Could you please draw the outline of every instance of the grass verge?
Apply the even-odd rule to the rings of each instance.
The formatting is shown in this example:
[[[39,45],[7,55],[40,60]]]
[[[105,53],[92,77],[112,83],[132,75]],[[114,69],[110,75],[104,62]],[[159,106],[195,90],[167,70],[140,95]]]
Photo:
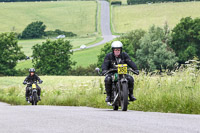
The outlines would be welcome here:
[[[174,73],[173,77],[165,75],[159,76],[146,75],[143,73],[138,76],[135,76],[135,86],[134,95],[136,96],[137,100],[129,105],[129,110],[148,111],[157,112],[195,114],[200,114],[200,81],[200,71],[186,70]],[[104,90],[103,83],[105,77],[68,76],[41,76],[41,78],[44,82],[40,86],[42,89],[42,95],[41,93],[42,101],[38,103],[41,105],[52,105],[75,106],[86,106],[100,108],[109,108],[104,101],[106,96],[103,94]],[[25,92],[25,86],[21,85],[25,77],[0,77],[0,100],[14,105],[26,105],[24,94]]]

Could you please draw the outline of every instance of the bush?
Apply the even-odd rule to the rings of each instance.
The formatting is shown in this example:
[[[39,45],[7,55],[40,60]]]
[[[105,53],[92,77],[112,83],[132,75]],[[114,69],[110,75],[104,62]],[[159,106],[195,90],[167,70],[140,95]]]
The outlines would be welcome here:
[[[24,54],[21,50],[21,46],[20,48],[17,43],[16,34],[14,33],[4,33],[0,34],[0,75],[15,75],[16,71],[15,69],[14,69],[19,59],[20,60],[25,59],[25,55]]]
[[[121,5],[123,3],[120,1],[111,1],[111,5]]]
[[[45,36],[49,36],[54,37],[60,35],[65,35],[67,37],[71,37],[78,36],[72,32],[68,32],[57,29],[54,31],[47,31],[45,32]]]
[[[25,39],[29,39],[40,38],[44,35],[45,32],[44,31],[46,28],[46,26],[42,24],[44,23],[40,21],[35,21],[37,22],[33,22],[26,27],[22,33],[21,38]]]
[[[48,40],[41,45],[37,44],[33,46],[33,56],[32,54],[33,59],[33,63],[35,68],[41,72],[41,74],[46,75],[65,75],[70,71],[72,67],[72,66],[76,63],[71,61],[71,56],[73,53],[72,51],[71,53],[72,46],[69,41],[62,39],[57,39],[59,40],[52,41]]]

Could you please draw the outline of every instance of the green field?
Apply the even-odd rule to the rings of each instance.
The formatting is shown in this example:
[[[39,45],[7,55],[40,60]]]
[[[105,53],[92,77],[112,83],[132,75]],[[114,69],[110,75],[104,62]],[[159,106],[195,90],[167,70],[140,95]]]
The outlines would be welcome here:
[[[36,44],[42,44],[42,42],[46,42],[46,39],[33,39],[31,40],[19,40],[18,42],[19,46],[20,46],[24,47],[22,49],[23,52],[24,50],[25,55],[30,56],[32,55],[32,48],[31,50],[32,46],[34,46]],[[71,44],[73,47],[74,48],[79,48],[82,44],[83,46],[83,44],[87,46],[88,45],[92,43],[90,42],[95,42],[95,41],[100,39],[96,37],[81,37],[83,38],[79,37],[81,38],[68,38],[65,40],[69,40]],[[53,41],[57,39],[51,39]]]
[[[75,33],[79,35],[84,35],[84,36],[92,34],[94,34],[96,28],[96,11],[97,3],[94,1],[59,1],[55,2],[28,2],[6,3],[0,3],[1,10],[0,15],[0,32],[8,32],[13,31],[18,33],[22,32],[27,25],[34,21],[42,21],[47,27],[46,31],[47,30],[53,30],[58,29],[66,31],[70,31]]]
[[[135,87],[134,94],[137,99],[135,102],[129,104],[129,110],[149,111],[156,112],[179,113],[196,114],[200,114],[200,96],[200,71],[196,71],[193,69],[186,70],[182,70],[181,72],[175,72],[172,76],[168,76],[164,74],[161,76],[151,75],[151,76],[141,72],[139,76],[135,76]],[[41,105],[51,105],[74,106],[87,106],[101,108],[109,108],[105,102],[106,95],[103,94],[104,90],[104,77],[100,77],[74,76],[39,76],[44,82],[40,86],[42,89],[42,93],[41,95],[42,101],[38,103]],[[7,102],[11,104],[18,105],[23,105],[27,104],[25,101],[25,87],[22,83],[26,76],[22,77],[0,77],[0,101]]]
[[[85,67],[89,66],[91,64],[97,63],[98,60],[97,57],[100,53],[101,49],[101,47],[102,49],[104,45],[102,45],[88,49],[83,50],[74,52],[73,57],[72,55],[72,60],[77,62],[76,66],[80,66]]]
[[[101,45],[93,48],[77,51],[73,53],[72,57],[72,61],[76,61],[77,63],[75,67],[80,66],[86,67],[90,65],[91,64],[97,63],[97,55],[101,54],[100,53],[101,47],[102,49],[104,45]],[[31,47],[36,43],[41,43],[46,40],[31,40],[33,41],[28,40],[24,40],[18,43],[22,46],[24,47],[23,50],[27,56],[33,55],[32,54],[32,52]],[[21,61],[17,63],[16,69],[19,70],[17,69],[31,68],[32,66],[32,61],[30,60],[24,60],[26,61]],[[76,39],[73,41],[75,42],[71,41],[72,44],[75,43],[78,45],[83,42],[86,41],[90,42],[90,43],[89,43],[85,45],[89,45],[91,42],[91,40],[90,39],[92,38],[85,38],[85,40],[83,39]],[[97,39],[96,41],[100,41],[102,39],[100,38],[95,38]],[[94,42],[92,43],[95,43],[95,40]]]
[[[132,30],[138,29],[142,29],[146,30],[151,26],[154,24],[157,26],[159,26],[163,27],[165,22],[167,22],[171,29],[178,23],[182,17],[186,17],[190,16],[193,18],[200,17],[200,2],[181,2],[177,3],[169,3],[151,4],[133,5],[129,6],[125,5],[121,6],[112,6],[112,26],[115,33],[125,33]]]

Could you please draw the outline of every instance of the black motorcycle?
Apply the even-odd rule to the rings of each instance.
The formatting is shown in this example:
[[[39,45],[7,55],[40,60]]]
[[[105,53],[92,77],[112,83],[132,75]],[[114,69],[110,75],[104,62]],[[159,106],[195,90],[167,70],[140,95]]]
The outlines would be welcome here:
[[[128,71],[133,72],[133,73],[138,75],[138,72],[135,71],[129,68],[128,70],[127,65],[128,64],[118,64],[115,69],[111,69],[107,71],[104,75],[104,76],[108,74],[109,73],[115,73],[112,76],[112,93],[111,102],[106,103],[110,106],[113,106],[113,110],[118,110],[119,108],[120,105],[122,110],[123,111],[127,111],[128,105],[129,103],[128,98],[129,92],[128,85],[128,81],[126,77]],[[96,68],[96,71],[99,71],[99,68]]]
[[[37,105],[37,103],[39,100],[37,92],[38,90],[37,89],[37,85],[36,87],[37,82],[30,83],[32,82],[28,82],[26,83],[29,90],[29,94],[28,101],[30,103],[32,103],[32,105]]]

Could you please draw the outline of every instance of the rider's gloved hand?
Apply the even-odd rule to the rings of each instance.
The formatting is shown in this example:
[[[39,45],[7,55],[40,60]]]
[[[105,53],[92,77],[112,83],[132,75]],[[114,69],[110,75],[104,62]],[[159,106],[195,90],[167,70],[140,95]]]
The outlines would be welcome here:
[[[25,80],[23,83],[24,85],[27,84]]]
[[[135,70],[135,74],[138,75],[139,75],[139,70]]]
[[[103,70],[102,73],[103,76],[107,71],[108,70]]]
[[[41,80],[39,81],[40,85],[43,81]]]

